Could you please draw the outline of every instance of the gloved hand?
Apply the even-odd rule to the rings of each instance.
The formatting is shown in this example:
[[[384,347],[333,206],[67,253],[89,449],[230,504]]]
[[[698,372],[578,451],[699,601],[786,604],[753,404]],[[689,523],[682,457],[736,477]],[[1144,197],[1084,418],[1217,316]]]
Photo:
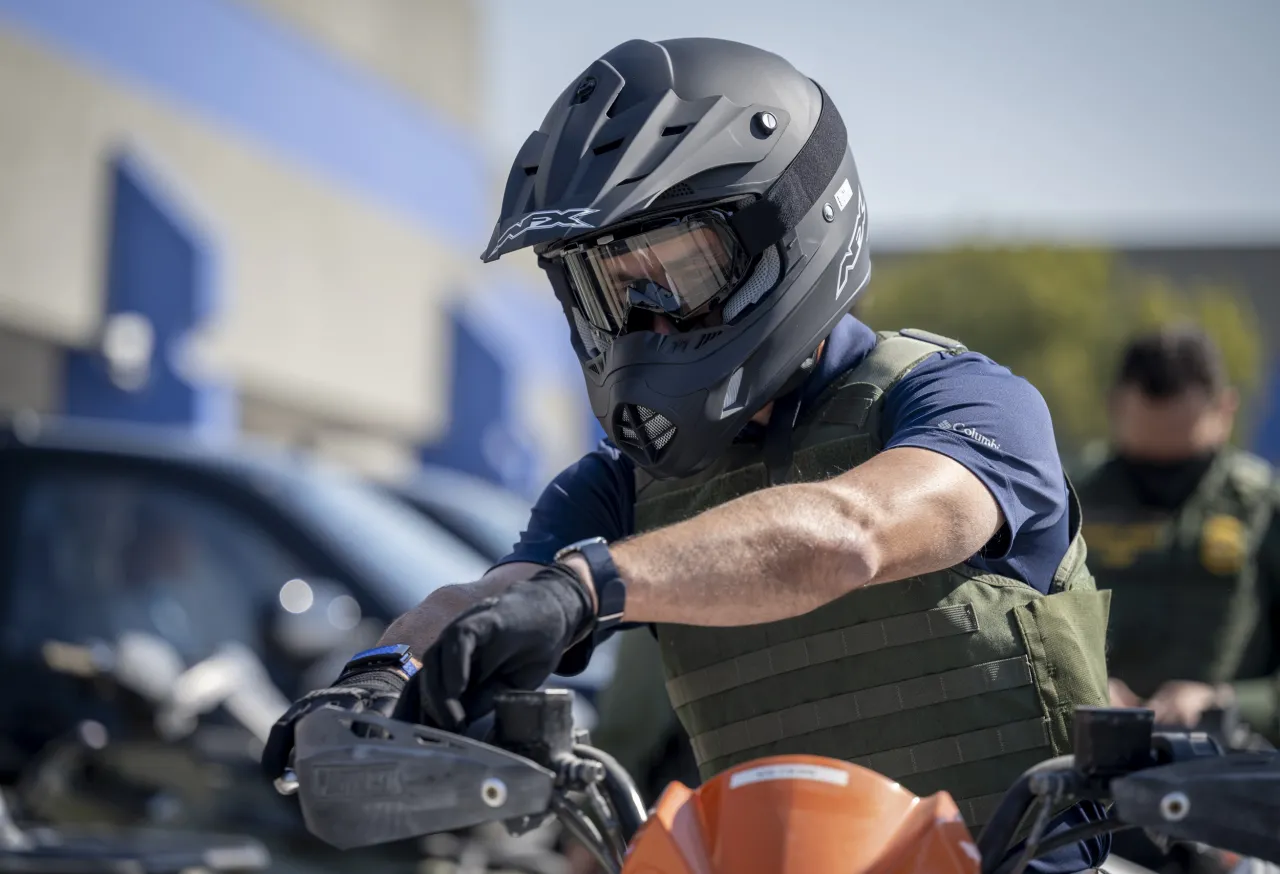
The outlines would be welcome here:
[[[331,706],[352,712],[375,712],[390,717],[407,682],[405,673],[385,666],[344,672],[332,687],[312,691],[293,704],[271,729],[262,757],[262,766],[268,778],[273,780],[281,776],[290,764],[289,759],[294,747],[296,723],[304,716],[322,707]]]
[[[589,630],[596,620],[592,602],[583,582],[570,569],[553,564],[527,580],[512,585],[502,594],[479,603],[450,623],[422,659],[422,669],[417,673],[418,688],[406,694],[405,699],[418,698],[418,720],[457,733],[492,710],[495,694],[507,690],[535,690],[550,676],[566,650]]]

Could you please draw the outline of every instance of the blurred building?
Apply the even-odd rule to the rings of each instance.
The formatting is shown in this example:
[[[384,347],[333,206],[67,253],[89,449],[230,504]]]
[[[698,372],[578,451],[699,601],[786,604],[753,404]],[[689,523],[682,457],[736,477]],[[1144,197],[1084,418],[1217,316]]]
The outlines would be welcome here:
[[[0,0],[0,406],[181,425],[218,437],[242,431],[316,449],[381,475],[407,471],[420,458],[445,462],[528,491],[581,451],[590,433],[579,372],[562,337],[568,328],[537,277],[520,267],[482,266],[477,256],[488,236],[505,169],[487,166],[478,134],[481,65],[478,12],[467,0],[109,0]]]

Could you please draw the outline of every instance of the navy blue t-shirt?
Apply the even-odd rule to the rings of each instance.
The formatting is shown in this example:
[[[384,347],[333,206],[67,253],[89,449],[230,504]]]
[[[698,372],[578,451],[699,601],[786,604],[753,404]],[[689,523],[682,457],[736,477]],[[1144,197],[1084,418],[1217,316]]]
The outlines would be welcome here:
[[[1039,392],[1029,383],[983,355],[971,351],[954,357],[941,352],[912,369],[884,398],[882,434],[885,449],[910,446],[938,452],[956,460],[986,485],[1004,514],[1005,528],[968,564],[980,570],[1011,577],[1046,593],[1069,545],[1069,501],[1049,411]],[[559,474],[536,501],[527,530],[502,563],[523,561],[547,564],[564,545],[597,535],[611,542],[634,533],[635,484],[633,463],[605,440],[597,448]],[[876,344],[875,332],[849,315],[831,333],[817,368],[802,389],[801,413],[828,385],[860,363]],[[1069,874],[1101,864],[1109,850],[1110,838],[1096,838],[1036,861],[1030,868],[1038,874]],[[1074,808],[1054,821],[1052,833],[1099,819],[1102,810],[1091,802]],[[565,662],[585,666],[586,650]]]

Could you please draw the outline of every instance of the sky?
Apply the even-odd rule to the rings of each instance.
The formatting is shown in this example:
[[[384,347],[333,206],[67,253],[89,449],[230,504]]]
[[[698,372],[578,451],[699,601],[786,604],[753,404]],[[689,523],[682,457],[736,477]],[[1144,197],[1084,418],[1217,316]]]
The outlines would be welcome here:
[[[595,4],[562,0],[482,0],[487,56],[487,132],[494,165],[504,170],[560,91],[598,56],[625,39],[712,36],[752,43],[783,56],[829,91],[844,117],[867,195],[872,239],[884,244],[920,245],[977,235],[1128,244],[1280,242],[1280,0],[880,0],[601,0]]]

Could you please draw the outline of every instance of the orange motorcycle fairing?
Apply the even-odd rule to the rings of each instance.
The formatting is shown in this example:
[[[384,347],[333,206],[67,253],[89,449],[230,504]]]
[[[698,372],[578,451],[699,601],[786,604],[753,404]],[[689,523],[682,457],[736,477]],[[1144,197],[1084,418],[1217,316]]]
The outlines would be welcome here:
[[[978,874],[978,850],[951,797],[944,791],[923,799],[876,772],[837,760],[813,756],[793,755],[758,759],[723,772],[695,791],[677,782],[669,786],[633,842],[622,874]]]

